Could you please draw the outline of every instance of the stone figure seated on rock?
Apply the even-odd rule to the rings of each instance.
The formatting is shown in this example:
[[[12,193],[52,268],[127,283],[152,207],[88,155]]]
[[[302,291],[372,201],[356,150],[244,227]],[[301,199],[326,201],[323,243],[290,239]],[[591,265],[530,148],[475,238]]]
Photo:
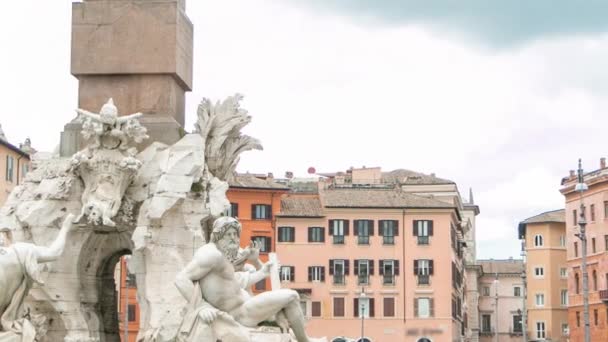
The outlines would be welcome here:
[[[67,235],[73,226],[74,215],[70,214],[66,218],[55,240],[47,247],[39,246],[29,243],[12,243],[12,237],[11,230],[7,227],[0,227],[0,342],[35,342],[39,336],[45,333],[38,328],[42,323],[39,319],[32,317],[28,314],[24,314],[23,305],[25,299],[34,282],[43,283],[40,276],[39,264],[57,260],[63,252]]]
[[[290,289],[283,289],[266,292],[253,296],[245,289],[269,276],[271,263],[266,263],[256,271],[251,270],[235,271],[234,263],[246,253],[239,254],[239,246],[241,226],[236,219],[229,217],[221,217],[214,222],[210,240],[207,244],[197,250],[192,260],[178,275],[175,283],[180,292],[189,301],[189,308],[178,334],[178,341],[213,341],[220,340],[224,342],[249,341],[249,331],[243,327],[254,328],[261,322],[275,318],[280,325],[291,328],[298,342],[314,341],[306,335],[304,327],[305,320],[299,304],[299,293]],[[244,258],[257,259],[254,252]]]

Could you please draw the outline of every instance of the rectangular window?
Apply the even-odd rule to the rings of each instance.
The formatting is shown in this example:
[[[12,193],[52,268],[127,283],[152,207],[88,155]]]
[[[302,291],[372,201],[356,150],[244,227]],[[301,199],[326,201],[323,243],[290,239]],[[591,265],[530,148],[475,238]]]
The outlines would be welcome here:
[[[312,317],[321,317],[321,302],[317,301],[313,301],[312,304]]]
[[[576,209],[572,211],[573,215],[573,225],[575,225],[575,227],[578,223],[578,216],[577,211]]]
[[[260,253],[269,253],[271,250],[271,239],[270,237],[260,236],[253,236],[252,235],[251,240],[259,244],[260,248]]]
[[[391,297],[384,297],[383,300],[383,316],[386,317],[395,317],[395,299]]]
[[[136,275],[132,273],[128,272],[127,271],[126,283],[126,287],[131,288],[137,288]]]
[[[21,167],[21,176],[20,174],[21,179],[25,179],[29,171],[29,165],[27,164],[22,164]]]
[[[491,315],[487,314],[482,314],[482,324],[481,331],[484,333],[488,333],[492,332],[491,317]]]
[[[333,300],[333,316],[336,317],[344,317],[345,315],[345,299],[342,297],[334,297]]]
[[[131,322],[135,322],[136,320],[136,305],[132,304],[129,304],[128,307],[128,321]]]
[[[598,324],[598,310],[596,309],[594,309],[594,323],[596,327]]]
[[[383,237],[383,245],[395,245],[395,238],[398,234],[398,220],[380,220],[379,223],[380,233]]]
[[[11,156],[6,155],[6,175],[5,180],[11,182],[13,181],[14,163],[14,158]]]
[[[522,324],[522,315],[514,315],[513,318],[513,332],[520,333],[522,333],[523,329]]]
[[[311,266],[309,267],[308,268],[308,281],[315,282],[324,282],[325,280],[325,274],[324,267],[322,266]]]
[[[542,267],[535,267],[534,269],[534,273],[535,277],[541,278],[544,277],[544,268]]]
[[[565,235],[560,235],[560,245],[561,247],[565,247],[566,245],[566,239]]]
[[[308,317],[308,301],[306,300],[300,300],[300,307],[302,312],[304,316],[304,317]]]
[[[333,244],[345,244],[345,237],[349,234],[348,230],[349,230],[349,220],[335,219],[337,220],[329,220],[329,233],[333,238]]]
[[[230,217],[238,218],[238,203],[230,203],[230,207],[224,212],[225,216]]]
[[[561,301],[561,305],[563,306],[567,306],[568,304],[568,291],[566,290],[561,290],[560,295]]]
[[[608,201],[604,201],[603,204],[604,202],[604,218],[607,219],[608,219]]]
[[[567,278],[567,268],[560,268],[560,277],[563,278]]]
[[[418,281],[418,285],[430,285],[430,277],[433,273],[433,260],[423,259],[414,260],[414,274],[417,275]]]
[[[361,260],[355,260],[355,273],[358,277],[358,285],[365,285],[369,284],[369,277],[373,272],[373,260],[359,259]]]
[[[345,268],[347,261],[348,260],[341,260],[337,259],[339,260],[330,260],[330,266],[332,270],[333,268],[333,283],[339,285],[344,285],[345,283]]]
[[[545,304],[545,299],[544,294],[536,294],[535,297],[535,305],[538,307],[543,307]]]
[[[416,317],[423,318],[427,318],[432,317],[434,316],[433,309],[433,299],[431,298],[422,297],[420,298],[415,298],[414,305],[415,303],[415,309],[414,311],[416,315]]]
[[[604,235],[605,239],[605,251],[608,251],[608,235]]]
[[[573,244],[574,248],[574,256],[577,257],[578,257],[578,242],[575,241]]]
[[[592,244],[591,242],[592,247],[592,253],[596,253],[596,241],[594,237],[591,239],[592,241],[591,240]]]
[[[576,321],[577,327],[580,327],[580,311],[576,311]]]
[[[546,338],[545,323],[546,322],[536,322],[536,338],[539,339],[544,339]]]
[[[382,275],[383,279],[383,285],[393,285],[395,284],[396,264],[399,260],[380,260],[380,274]]]
[[[433,235],[433,220],[414,220],[413,232],[414,236],[417,236],[417,245],[429,245],[429,237]]]
[[[278,227],[278,242],[294,242],[295,240],[295,228],[293,227]]]
[[[592,222],[595,221],[595,206],[596,205],[592,204],[590,206],[590,219]]]
[[[517,286],[513,288],[514,290],[514,296],[516,297],[520,297],[521,295],[521,287]]]
[[[324,242],[325,240],[325,228],[323,227],[308,227],[308,242]]]
[[[563,336],[567,336],[569,332],[569,327],[567,323],[562,323],[561,326],[561,331]]]
[[[293,282],[295,279],[295,267],[293,266],[281,266],[280,271],[280,280],[286,282]]]
[[[482,295],[485,296],[490,296],[490,287],[488,286],[483,286],[482,291]]]
[[[358,245],[368,245],[370,242],[369,236],[373,235],[373,220],[355,220],[355,232],[358,238]]]
[[[252,207],[252,219],[257,220],[269,220],[272,218],[271,209],[271,205],[259,204],[253,204]]]

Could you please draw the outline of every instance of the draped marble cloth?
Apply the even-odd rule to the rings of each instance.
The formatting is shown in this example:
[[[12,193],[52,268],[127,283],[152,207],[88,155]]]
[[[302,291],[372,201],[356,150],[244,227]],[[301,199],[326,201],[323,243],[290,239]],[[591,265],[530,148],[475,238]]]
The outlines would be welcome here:
[[[215,320],[210,324],[205,323],[199,316],[200,311],[213,307],[203,299],[199,281],[194,283],[194,289],[192,297],[187,307],[187,311],[180,327],[178,331],[177,342],[214,342],[218,341],[227,342],[245,342],[250,341],[249,336],[250,329],[240,324],[230,315],[222,311],[219,312]],[[236,281],[238,281],[243,292],[247,288],[250,272],[235,272]]]
[[[36,341],[36,332],[34,327],[30,321],[23,317],[23,303],[34,282],[43,283],[40,277],[40,270],[35,251],[32,245],[25,243],[17,243],[3,249],[8,253],[0,256],[0,267],[6,272],[1,272],[0,276],[8,277],[7,285],[11,280],[20,282],[15,293],[9,293],[0,289],[0,308],[5,308],[4,312],[0,312],[0,342],[31,342]],[[7,270],[14,269],[14,265],[18,265],[20,273],[14,274],[6,274]]]

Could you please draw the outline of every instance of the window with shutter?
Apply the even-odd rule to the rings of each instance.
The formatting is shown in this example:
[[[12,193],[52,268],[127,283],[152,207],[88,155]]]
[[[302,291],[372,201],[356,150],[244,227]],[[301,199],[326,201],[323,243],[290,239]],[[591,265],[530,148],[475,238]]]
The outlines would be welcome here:
[[[230,217],[238,218],[238,203],[230,203],[230,207],[225,211],[224,215]]]
[[[395,283],[395,260],[381,260],[380,263],[380,273],[383,277],[383,285],[394,285]]]
[[[417,245],[428,245],[430,241],[429,237],[433,235],[433,220],[414,220],[413,231],[414,229],[414,234],[417,238]]]
[[[278,242],[295,242],[295,228],[293,227],[278,227]]]
[[[384,297],[383,300],[383,316],[386,317],[395,317],[395,298],[389,297]]]
[[[325,231],[324,233],[325,228],[321,227],[309,227],[308,230],[308,238],[309,236],[308,242],[314,242],[319,243],[324,242],[325,236]]]
[[[415,309],[416,317],[422,318],[426,318],[434,316],[432,314],[433,311],[432,306],[432,298],[424,297],[418,297],[420,298],[415,298]]]
[[[281,266],[280,271],[280,280],[286,282],[292,282],[296,280],[294,278],[295,268],[294,266]]]
[[[252,207],[252,219],[257,220],[270,220],[272,217],[271,205],[259,204],[253,204]]]
[[[330,265],[330,275],[333,275],[333,283],[337,285],[344,285],[345,283],[345,260],[344,260],[338,259],[340,260],[331,260],[333,261]]]
[[[332,240],[333,244],[345,244],[345,236],[348,235],[348,220],[335,219],[333,220],[329,220],[328,231],[330,236],[332,236]]]
[[[395,241],[395,236],[397,236],[397,229],[398,221],[394,220],[380,220],[379,223],[379,233],[383,238],[383,245],[394,245]]]
[[[312,317],[320,317],[321,315],[321,302],[317,301],[313,301],[312,304]]]
[[[345,299],[342,297],[334,297],[333,300],[333,316],[336,317],[344,317],[345,315]]]
[[[433,273],[433,260],[423,259],[414,260],[415,264],[414,271],[417,276],[418,280],[418,285],[430,285],[430,277]]]
[[[357,240],[359,245],[368,245],[370,242],[370,238],[373,234],[373,220],[355,220],[355,235],[357,236]]]
[[[371,269],[370,260],[364,259],[358,259],[360,260],[355,260],[355,273],[357,274],[358,278],[358,285],[365,285],[369,284],[369,277],[371,273]]]

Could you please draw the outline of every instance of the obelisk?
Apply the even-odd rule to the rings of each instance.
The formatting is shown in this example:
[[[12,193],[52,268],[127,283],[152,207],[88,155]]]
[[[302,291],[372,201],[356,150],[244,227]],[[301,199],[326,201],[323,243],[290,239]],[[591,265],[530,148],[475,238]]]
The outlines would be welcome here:
[[[140,112],[146,115],[139,121],[147,127],[150,137],[145,144],[155,141],[171,144],[179,140],[184,131],[185,92],[192,90],[192,81],[193,27],[185,13],[185,0],[86,0],[72,4],[71,73],[79,80],[78,107],[96,113],[109,98],[113,99],[121,115]],[[67,125],[62,135],[61,155],[70,155],[80,149],[79,126],[76,122]]]

